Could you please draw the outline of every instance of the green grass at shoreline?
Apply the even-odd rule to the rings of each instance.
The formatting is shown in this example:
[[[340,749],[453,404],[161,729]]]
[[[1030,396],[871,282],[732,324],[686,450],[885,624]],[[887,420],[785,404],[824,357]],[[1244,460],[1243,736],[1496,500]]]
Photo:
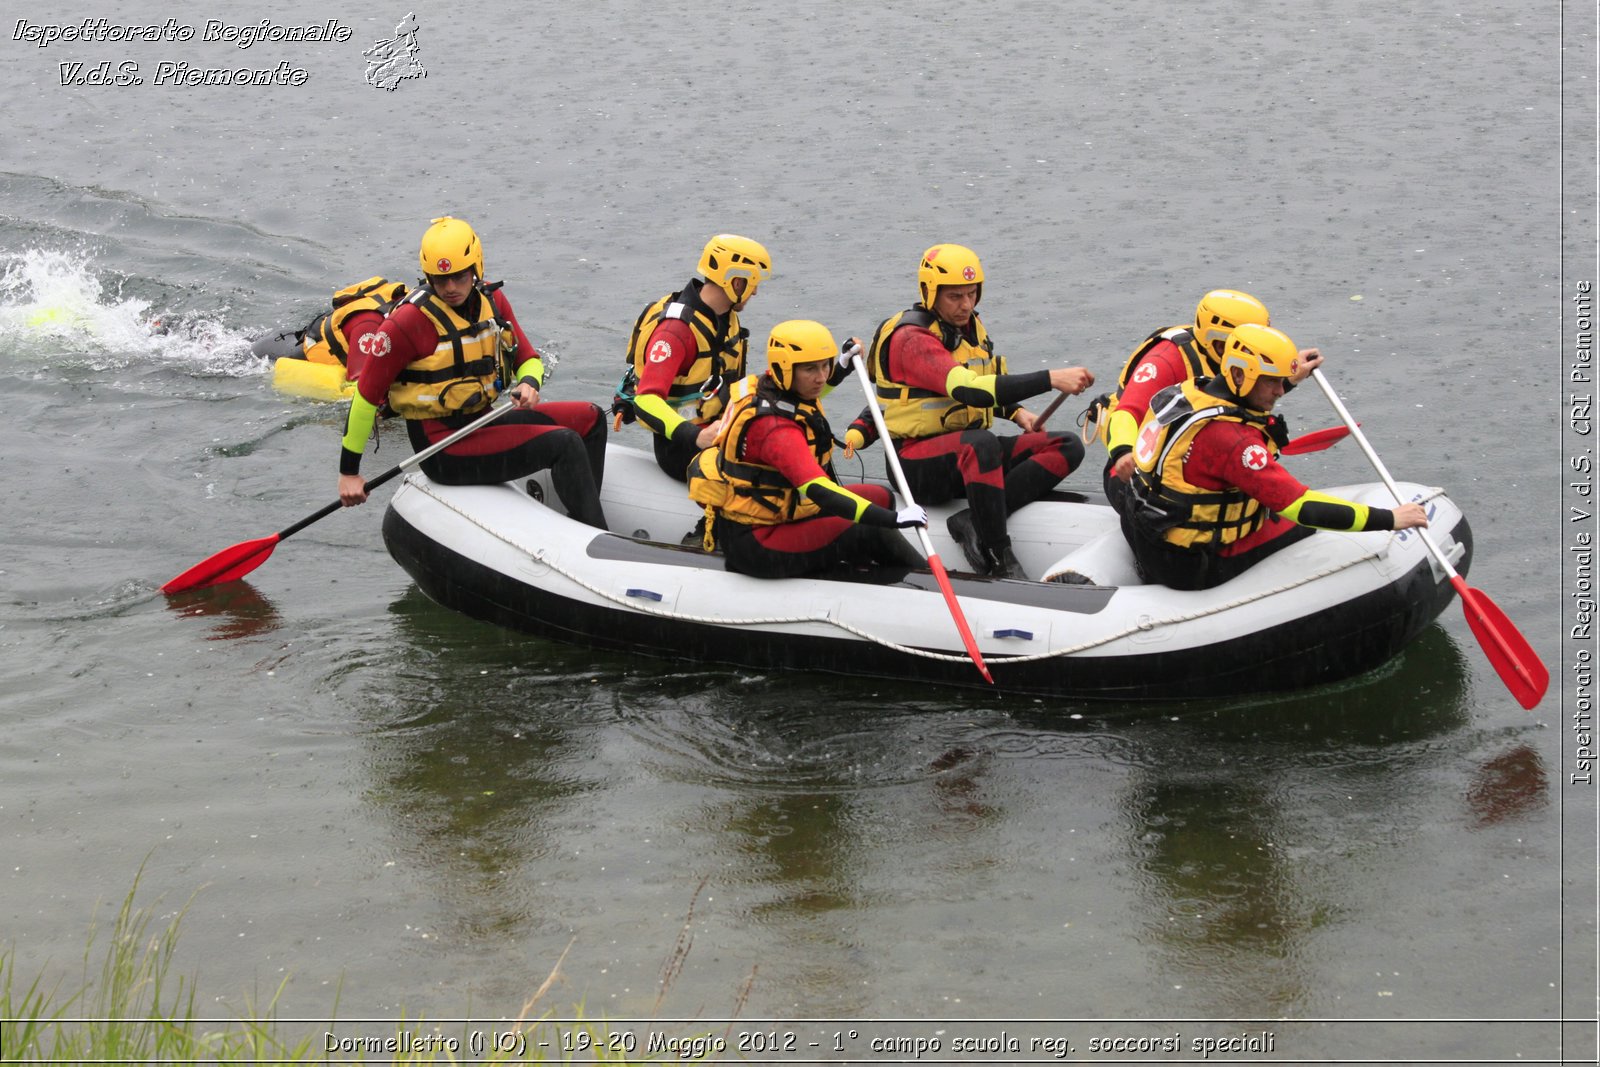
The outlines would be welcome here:
[[[659,1055],[639,1058],[646,1050],[606,1048],[602,1034],[606,1028],[584,1022],[581,1005],[569,1020],[530,1014],[556,980],[561,961],[515,1020],[450,1027],[401,1017],[381,1034],[332,1018],[314,1034],[293,1033],[272,1014],[281,985],[264,1011],[232,1020],[207,1020],[196,1016],[194,981],[172,975],[172,962],[187,904],[164,928],[151,932],[151,910],[133,906],[137,880],[118,911],[97,967],[94,961],[99,930],[92,927],[84,954],[82,983],[71,991],[43,984],[42,976],[27,982],[17,973],[14,949],[0,951],[0,1065],[97,1063],[332,1064],[574,1063],[639,1064],[664,1061]],[[696,1038],[684,1037],[679,1047],[688,1047]]]

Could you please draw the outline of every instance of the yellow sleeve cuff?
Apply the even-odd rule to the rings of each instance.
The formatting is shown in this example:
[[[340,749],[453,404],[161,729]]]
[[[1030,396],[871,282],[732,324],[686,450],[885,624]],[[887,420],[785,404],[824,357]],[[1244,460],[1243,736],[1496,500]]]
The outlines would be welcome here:
[[[813,479],[798,487],[798,491],[827,512],[849,518],[853,522],[860,522],[862,516],[871,505],[870,501],[846,489],[824,476]]]
[[[994,407],[998,402],[996,395],[996,374],[978,375],[964,365],[955,365],[947,376],[945,384],[946,395],[972,407]],[[978,403],[973,402],[979,398],[972,396],[974,392],[981,394],[984,399]]]
[[[635,413],[653,431],[667,437],[671,437],[679,425],[686,421],[663,397],[653,394],[637,394],[634,399]]]
[[[1366,529],[1371,509],[1367,506],[1313,490],[1308,491],[1278,514],[1298,524],[1324,529],[1343,531],[1362,531]]]
[[[345,449],[358,455],[363,453],[376,421],[377,407],[358,392],[352,396],[342,443]]]
[[[1108,452],[1119,447],[1132,448],[1137,439],[1139,426],[1130,411],[1113,410],[1108,419],[1106,446]]]
[[[542,390],[542,386],[544,374],[544,366],[541,358],[535,356],[525,361],[516,368],[517,381],[530,377],[534,380],[536,387]]]

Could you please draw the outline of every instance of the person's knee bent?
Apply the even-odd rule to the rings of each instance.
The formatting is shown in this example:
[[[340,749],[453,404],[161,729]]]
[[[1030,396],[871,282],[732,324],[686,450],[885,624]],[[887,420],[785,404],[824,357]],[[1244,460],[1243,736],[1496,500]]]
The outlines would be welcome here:
[[[1061,449],[1068,466],[1069,472],[1077,469],[1081,464],[1085,455],[1085,446],[1081,439],[1075,434],[1065,434],[1060,440]]]
[[[850,491],[881,507],[888,508],[894,508],[894,500],[892,491],[886,486],[867,484],[857,484],[848,487]]]
[[[962,432],[960,456],[964,467],[970,462],[980,471],[994,470],[1001,467],[1004,461],[1005,452],[998,438],[992,431],[985,429],[970,429]]]

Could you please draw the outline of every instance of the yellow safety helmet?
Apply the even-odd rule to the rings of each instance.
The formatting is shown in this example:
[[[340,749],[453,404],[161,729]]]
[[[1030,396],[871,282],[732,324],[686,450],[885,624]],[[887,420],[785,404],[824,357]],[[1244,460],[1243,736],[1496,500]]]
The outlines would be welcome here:
[[[772,327],[767,344],[768,371],[782,389],[792,388],[793,380],[791,370],[794,365],[833,359],[839,351],[830,331],[821,323],[810,320],[787,320]]]
[[[977,254],[967,247],[954,244],[939,244],[931,247],[923,253],[918,272],[918,278],[922,305],[931,311],[940,286],[978,284],[977,299],[981,301],[981,295],[984,272]]]
[[[699,264],[699,272],[709,281],[717,285],[734,305],[746,300],[754,295],[761,280],[771,274],[771,258],[764,246],[749,238],[731,234],[719,234],[711,238],[704,247]],[[737,278],[746,278],[746,285],[742,293],[736,292],[732,283]]]
[[[1237,396],[1246,398],[1261,377],[1289,378],[1298,368],[1298,350],[1292,340],[1280,330],[1258,323],[1246,323],[1236,328],[1229,336],[1219,372],[1225,386]],[[1229,372],[1238,367],[1243,373],[1242,381],[1236,384]]]
[[[1225,342],[1234,329],[1247,323],[1270,325],[1270,315],[1262,302],[1250,294],[1235,290],[1219,289],[1206,293],[1198,303],[1195,315],[1195,338],[1208,363],[1215,367],[1219,358],[1213,342]]]
[[[484,276],[482,246],[477,234],[466,221],[447,216],[432,219],[432,224],[423,236],[420,247],[419,259],[422,271],[428,275],[448,275],[472,267],[480,281]]]

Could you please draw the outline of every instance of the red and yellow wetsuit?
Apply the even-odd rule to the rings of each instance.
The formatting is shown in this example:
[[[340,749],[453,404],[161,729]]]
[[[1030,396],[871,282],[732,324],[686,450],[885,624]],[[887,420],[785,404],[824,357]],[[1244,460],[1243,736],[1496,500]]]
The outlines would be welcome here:
[[[734,410],[715,444],[701,452],[689,471],[689,496],[707,508],[707,542],[725,551],[728,569],[761,577],[790,577],[822,570],[842,563],[872,560],[915,565],[922,561],[895,530],[897,519],[887,487],[837,484],[831,474],[832,435],[820,404],[804,402],[779,388],[769,375],[745,379],[729,401]]]
[[[736,310],[718,316],[698,297],[701,281],[692,281],[678,293],[661,298],[642,312],[631,339],[629,356],[636,381],[631,410],[653,434],[653,444],[659,467],[680,481],[685,479],[688,463],[700,452],[697,440],[701,428],[717,419],[723,406],[722,387],[745,377],[748,331],[741,327]]]
[[[1123,511],[1123,530],[1149,578],[1180,589],[1208,588],[1242,573],[1261,559],[1310,534],[1314,528],[1351,531],[1392,530],[1394,513],[1387,509],[1359,504],[1307,488],[1278,462],[1278,443],[1270,416],[1241,407],[1238,400],[1213,386],[1207,390],[1189,381],[1155,395],[1135,445],[1136,466],[1128,508]]]
[[[503,292],[474,289],[460,309],[450,309],[425,287],[412,293],[360,346],[366,354],[347,420],[340,461],[340,474],[356,474],[379,407],[385,403],[404,418],[413,447],[419,451],[464,426],[486,409],[498,394],[503,370],[502,329],[515,339],[516,381],[540,386],[544,362],[527,338]],[[541,469],[550,469],[555,490],[571,516],[603,530],[605,522],[599,499],[604,463],[605,427],[602,409],[592,403],[541,402],[532,410],[511,412],[422,462],[423,472],[441,484],[491,484],[521,478]]]
[[[1010,417],[1024,398],[1049,390],[1049,371],[1008,374],[1004,358],[996,355],[977,314],[964,332],[938,320],[921,305],[887,319],[875,332],[869,358],[887,424],[914,499],[926,505],[966,496],[974,528],[983,544],[996,549],[1010,545],[1005,523],[1008,514],[1042,497],[1079,465],[1085,451],[1074,433],[1049,431],[1000,436],[990,430],[996,416]],[[851,428],[868,442],[875,436],[859,417]]]

